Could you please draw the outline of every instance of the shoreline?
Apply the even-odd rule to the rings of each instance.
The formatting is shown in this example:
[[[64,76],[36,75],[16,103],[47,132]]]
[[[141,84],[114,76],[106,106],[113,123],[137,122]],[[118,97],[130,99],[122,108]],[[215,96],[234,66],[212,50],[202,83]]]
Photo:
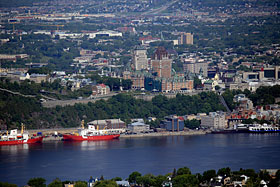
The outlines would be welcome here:
[[[210,133],[210,131],[198,130],[199,131],[192,130],[188,130],[190,131],[171,132],[155,132],[151,133],[135,134],[121,134],[119,138],[137,138],[154,137],[173,136],[187,136],[200,135],[204,135]],[[63,141],[63,137],[57,136],[58,137],[52,136],[47,136],[49,137],[44,137],[43,141],[45,142],[54,141]]]
[[[120,138],[135,138],[152,137],[169,136],[183,136],[200,135],[204,135],[210,133],[209,131],[201,131],[203,130],[196,131],[190,130],[188,131],[172,132],[157,132],[151,133],[137,134],[125,135],[121,134]]]

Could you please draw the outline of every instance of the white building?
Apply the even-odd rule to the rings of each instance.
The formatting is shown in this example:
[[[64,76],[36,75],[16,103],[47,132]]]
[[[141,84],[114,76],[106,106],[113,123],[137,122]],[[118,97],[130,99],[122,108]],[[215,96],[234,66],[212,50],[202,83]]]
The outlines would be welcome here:
[[[144,47],[138,47],[134,50],[133,55],[133,62],[135,70],[149,69],[148,68],[148,64],[147,53],[146,55],[147,51]]]
[[[188,58],[184,60],[184,62],[183,66],[184,72],[188,72],[186,71],[197,74],[203,73],[201,74],[205,77],[209,76],[208,75],[208,63],[206,62],[202,59],[200,59]]]
[[[210,112],[209,115],[205,116],[202,116],[201,119],[201,127],[209,128],[214,129],[224,129],[226,126],[225,113],[223,112]]]
[[[117,36],[122,37],[122,33],[120,32],[112,31],[108,30],[106,31],[100,31],[95,33],[91,33],[89,34],[89,38],[94,38],[98,36],[107,36],[112,37]]]
[[[134,121],[130,124],[128,124],[128,127],[127,127],[130,132],[134,133],[149,132],[150,128],[150,125],[146,124],[145,124],[143,119],[135,119],[131,121]]]

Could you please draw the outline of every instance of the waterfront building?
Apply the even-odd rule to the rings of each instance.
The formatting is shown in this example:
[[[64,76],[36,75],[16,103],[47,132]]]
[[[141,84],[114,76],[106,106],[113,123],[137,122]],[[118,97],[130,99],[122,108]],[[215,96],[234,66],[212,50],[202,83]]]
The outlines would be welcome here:
[[[104,120],[95,120],[88,123],[88,125],[94,125],[96,129],[125,129],[126,127],[126,123],[119,119],[106,119]]]
[[[202,116],[201,119],[201,127],[209,128],[214,129],[224,129],[226,126],[225,113],[223,112],[210,112],[209,115],[205,116]]]
[[[184,119],[183,117],[175,116],[176,115],[172,116],[165,117],[165,121],[164,119],[161,124],[161,128],[166,129],[168,131],[173,131],[171,132],[178,131],[183,131],[184,129]]]
[[[127,128],[130,132],[134,133],[138,133],[149,132],[150,128],[150,125],[146,124],[145,124],[143,119],[132,119],[132,123],[130,125],[129,123]]]

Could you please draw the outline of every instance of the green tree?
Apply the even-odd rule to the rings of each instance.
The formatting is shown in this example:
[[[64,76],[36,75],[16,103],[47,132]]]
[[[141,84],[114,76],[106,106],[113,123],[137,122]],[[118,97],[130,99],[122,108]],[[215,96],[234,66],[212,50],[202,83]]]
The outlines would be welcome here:
[[[216,177],[216,171],[214,170],[208,170],[204,172],[203,173],[202,180],[205,181],[210,181],[210,179]]]
[[[35,187],[45,187],[46,186],[45,182],[46,184],[46,180],[43,178],[33,178],[29,180],[27,184],[30,186]]]
[[[141,173],[134,171],[136,172],[131,173],[129,176],[128,181],[131,183],[135,183],[136,182],[136,178],[139,177],[143,176],[141,174]]]
[[[122,178],[120,177],[116,177],[111,180],[115,181],[122,181]]]
[[[218,170],[217,175],[224,176],[231,176],[231,170],[228,166],[227,168],[222,168]]]
[[[195,175],[187,174],[182,174],[184,175],[179,175],[175,177],[172,181],[174,186],[181,187],[187,187],[191,186],[193,187],[198,186],[199,182],[199,181],[196,177]]]
[[[193,129],[200,128],[200,124],[201,124],[200,120],[192,119],[194,120],[186,120],[184,121],[185,127],[190,128],[188,129]]]
[[[179,168],[177,172],[177,175],[182,175],[187,174],[185,175],[190,175],[191,173],[190,169],[186,167],[182,167],[184,168]]]
[[[118,186],[116,182],[112,180],[105,180],[97,182],[94,186],[97,187],[117,187]]]
[[[0,187],[17,187],[17,185],[16,184],[12,184],[5,182],[0,182]]]
[[[276,173],[276,178],[279,182],[280,180],[280,170],[278,169]]]
[[[74,185],[74,187],[87,187],[87,182],[83,181],[76,181]]]
[[[48,187],[63,187],[63,183],[60,181],[61,180],[57,178],[49,184]]]
[[[200,88],[202,87],[202,83],[200,79],[198,77],[194,77],[194,87],[195,89]]]
[[[267,182],[270,181],[271,178],[269,174],[266,170],[261,170],[259,174],[259,178]]]

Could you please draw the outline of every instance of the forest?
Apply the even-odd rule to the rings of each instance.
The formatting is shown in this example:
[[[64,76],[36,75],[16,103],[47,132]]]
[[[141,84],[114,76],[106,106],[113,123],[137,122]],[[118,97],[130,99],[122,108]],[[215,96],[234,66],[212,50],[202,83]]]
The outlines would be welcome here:
[[[237,105],[237,103],[234,103],[233,100],[234,95],[240,94],[244,94],[253,102],[254,106],[261,105],[278,104],[280,103],[276,103],[276,99],[280,97],[280,85],[277,85],[273,86],[262,86],[257,89],[256,92],[252,92],[247,89],[242,92],[241,90],[231,90],[233,91],[227,90],[222,94],[227,104],[232,111]]]
[[[201,174],[202,173],[195,173],[194,175],[188,167],[184,167],[177,170],[174,168],[173,172],[164,175],[160,175],[156,176],[152,174],[147,174],[143,175],[137,171],[133,172],[129,175],[127,179],[123,179],[119,177],[117,177],[110,179],[104,179],[103,175],[97,178],[97,182],[93,182],[95,187],[117,187],[117,181],[121,181],[124,180],[128,181],[131,185],[138,186],[148,187],[149,186],[159,187],[163,186],[186,187],[211,186],[226,186],[232,184],[233,186],[233,181],[242,181],[249,187],[260,186],[265,182],[268,187],[275,187],[280,185],[280,170],[277,170],[273,177],[266,170],[262,170],[258,172],[252,169],[241,169],[237,171],[233,171],[228,167],[219,169],[218,171],[212,169],[205,171]],[[32,187],[62,187],[66,184],[74,184],[74,187],[87,187],[88,185],[87,181],[62,181],[58,178],[54,179],[50,184],[46,185],[46,180],[40,177],[38,178],[32,178],[26,183]],[[0,186],[11,187],[16,187],[17,185],[13,184],[0,182]],[[90,177],[89,181],[93,181],[93,177]]]
[[[93,103],[89,102],[88,104],[76,104],[73,106],[68,106],[64,107],[58,106],[54,108],[43,108],[40,102],[40,91],[41,87],[34,83],[24,82],[21,84],[2,81],[0,83],[2,88],[10,89],[27,95],[32,95],[35,97],[24,97],[1,91],[0,100],[0,118],[1,127],[3,128],[7,127],[9,129],[19,127],[20,123],[25,123],[27,127],[31,129],[38,128],[69,127],[75,127],[79,125],[81,120],[83,119],[87,122],[98,119],[108,119],[119,118],[129,123],[131,118],[141,118],[156,117],[158,122],[166,116],[174,114],[183,115],[201,113],[208,113],[213,111],[224,110],[222,104],[216,102],[218,99],[218,95],[212,92],[203,92],[197,95],[189,96],[177,94],[175,98],[168,99],[166,96],[162,95],[155,96],[151,101],[144,101],[140,99],[136,99],[129,93],[122,93],[115,96],[106,101],[104,100],[100,100]],[[57,83],[53,83],[49,85],[49,89],[61,89]],[[158,126],[160,124],[155,122],[154,127]]]

